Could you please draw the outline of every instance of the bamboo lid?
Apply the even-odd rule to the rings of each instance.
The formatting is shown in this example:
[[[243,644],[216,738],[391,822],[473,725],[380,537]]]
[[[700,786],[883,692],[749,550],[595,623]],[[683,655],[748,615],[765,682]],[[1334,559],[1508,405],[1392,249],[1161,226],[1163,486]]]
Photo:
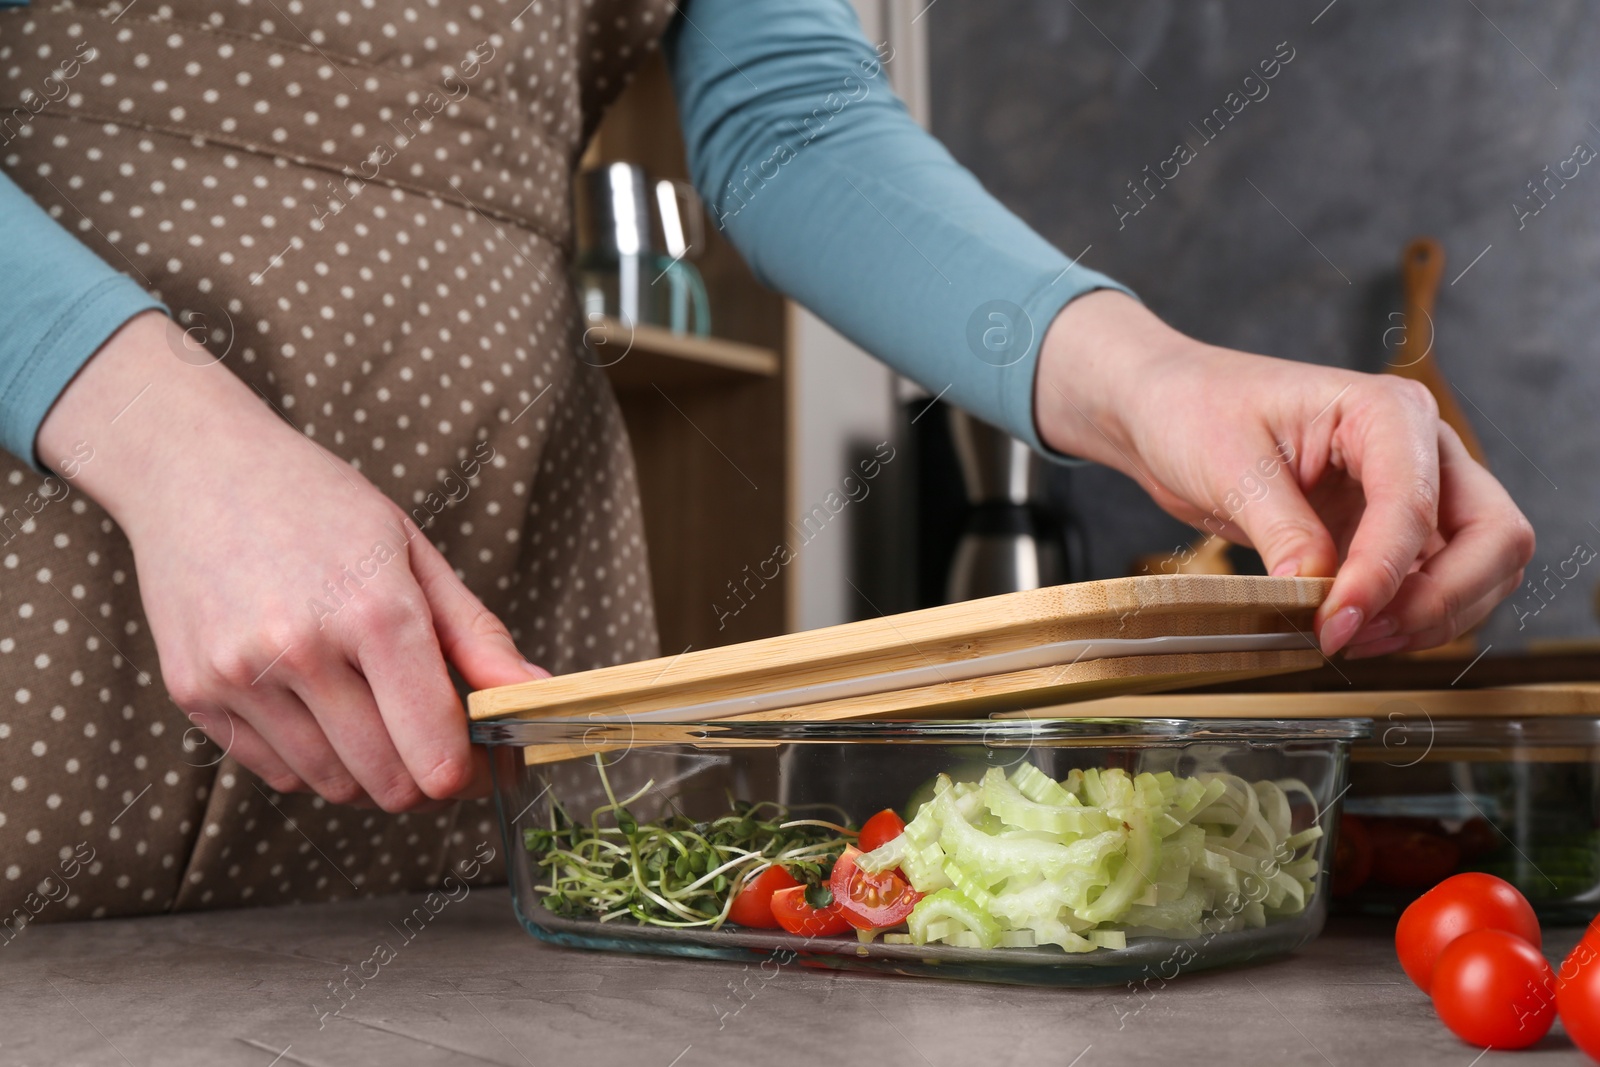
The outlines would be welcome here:
[[[1212,575],[1158,575],[1054,586],[491,689],[470,693],[467,707],[473,720],[504,718],[756,718],[825,721],[880,718],[978,716],[997,712],[1307,669],[1323,662],[1309,625],[1332,580]]]

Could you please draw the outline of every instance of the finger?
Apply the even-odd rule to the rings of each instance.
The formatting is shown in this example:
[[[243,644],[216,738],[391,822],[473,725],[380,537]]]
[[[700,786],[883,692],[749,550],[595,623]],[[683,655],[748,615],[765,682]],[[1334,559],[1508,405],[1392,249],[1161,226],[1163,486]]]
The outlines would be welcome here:
[[[445,664],[427,603],[409,571],[396,573],[397,582],[386,587],[380,597],[374,588],[366,599],[356,605],[350,659],[365,678],[388,733],[409,774],[426,795],[437,800],[455,796],[471,782],[474,773],[464,711]]]
[[[1399,635],[1444,634],[1441,644],[1475,624],[1519,583],[1517,577],[1532,555],[1532,532],[1502,486],[1467,453],[1455,431],[1442,423],[1439,431],[1441,492],[1440,531],[1445,537],[1444,546],[1427,558],[1413,574],[1408,575],[1391,604],[1362,628],[1351,643],[1362,643]],[[1413,641],[1410,647],[1430,647]]]
[[[213,767],[229,756],[259,778],[270,788],[279,793],[303,792],[308,788],[303,781],[247,721],[221,708],[209,708],[185,713],[195,727],[203,731],[217,747],[217,752],[211,752],[198,745],[192,745],[186,732],[184,743],[186,751],[193,747],[193,753],[185,758],[192,766]]]
[[[1506,595],[1521,582],[1520,570],[1507,582],[1445,624],[1419,633],[1403,634],[1365,642],[1352,641],[1345,651],[1345,659],[1369,658],[1398,652],[1427,649],[1446,644],[1475,626],[1490,614]]]
[[[548,671],[528,662],[517,649],[506,627],[468,588],[455,573],[441,553],[422,536],[412,538],[412,568],[428,602],[440,646],[445,656],[472,689],[486,689],[550,676]]]
[[[1437,527],[1440,492],[1438,418],[1429,393],[1386,384],[1378,397],[1362,397],[1334,433],[1339,450],[1346,456],[1346,466],[1360,482],[1367,503],[1345,559],[1317,621],[1323,652],[1330,655],[1346,645],[1368,619],[1375,617],[1395,597],[1411,567]]]
[[[549,677],[549,671],[525,660],[502,622],[486,608],[457,575],[437,548],[424,538],[413,538],[412,566],[434,618],[435,632],[443,652],[471,688],[480,689]],[[472,782],[457,794],[463,799],[486,797],[493,791],[488,755],[480,745],[472,747]]]
[[[1333,537],[1292,478],[1286,477],[1274,482],[1263,496],[1247,503],[1231,520],[1242,530],[1261,557],[1269,575],[1290,576],[1332,576],[1338,568],[1338,556]]]
[[[489,756],[486,748],[481,745],[474,745],[471,750],[472,760],[471,777],[469,783],[456,794],[456,799],[463,800],[480,799],[490,796],[493,791]]]
[[[342,660],[302,676],[292,688],[311,711],[339,759],[377,806],[388,812],[411,811],[426,799],[401,757],[389,733],[367,680]]]
[[[285,689],[253,687],[231,702],[234,715],[244,719],[293,773],[313,791],[333,803],[348,804],[362,799],[366,794],[336,754],[318,723],[297,695]]]

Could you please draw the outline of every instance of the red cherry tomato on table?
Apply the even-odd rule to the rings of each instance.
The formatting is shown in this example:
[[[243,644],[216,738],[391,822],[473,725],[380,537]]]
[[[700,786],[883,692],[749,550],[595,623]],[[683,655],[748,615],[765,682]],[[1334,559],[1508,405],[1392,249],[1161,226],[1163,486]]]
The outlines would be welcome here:
[[[1469,872],[1446,879],[1413,902],[1401,916],[1395,934],[1397,955],[1408,977],[1426,993],[1431,990],[1431,977],[1440,953],[1452,940],[1471,931],[1488,928],[1506,931],[1530,943],[1536,949],[1543,943],[1538,920],[1526,899],[1508,882],[1488,874]]]
[[[1442,1021],[1459,1037],[1473,1046],[1501,1049],[1523,1048],[1538,1042],[1548,1031],[1556,1015],[1554,975],[1548,962],[1529,942],[1502,929],[1477,929],[1452,940],[1440,954],[1432,978],[1432,1001]]]
[[[862,852],[850,846],[835,864],[830,880],[830,887],[848,922],[859,929],[875,929],[895,926],[905,920],[921,897],[909,884],[897,868],[873,874],[861,869],[856,863]]]
[[[1580,943],[1587,944],[1598,953],[1600,953],[1600,915],[1597,915],[1586,928]]]
[[[822,937],[842,934],[852,927],[836,900],[820,908],[814,906],[806,899],[807,887],[802,884],[776,891],[771,897],[771,911],[778,925],[791,934],[807,937]]]
[[[1557,1010],[1566,1032],[1575,1045],[1592,1059],[1600,1061],[1600,941],[1596,937],[1596,927],[1592,924],[1584,938],[1568,957],[1557,974],[1555,995]]]
[[[884,809],[868,819],[861,829],[858,841],[860,851],[869,852],[898,837],[904,832],[905,823],[893,809]]]
[[[765,929],[772,929],[780,927],[772,911],[772,897],[778,891],[800,885],[782,866],[774,865],[766,869],[740,887],[731,905],[728,917],[730,921],[746,927]]]

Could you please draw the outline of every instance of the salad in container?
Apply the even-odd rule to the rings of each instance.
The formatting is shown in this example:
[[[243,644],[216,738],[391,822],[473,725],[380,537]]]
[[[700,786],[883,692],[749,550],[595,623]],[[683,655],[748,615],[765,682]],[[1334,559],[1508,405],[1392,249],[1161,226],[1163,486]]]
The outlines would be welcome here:
[[[998,982],[1074,986],[1115,984],[1285,954],[1318,934],[1325,918],[1331,840],[1351,742],[1369,730],[1361,720],[1271,721],[1064,718],[1015,720],[821,723],[764,721],[658,724],[587,720],[475,722],[472,739],[490,746],[515,911],[527,932],[544,941],[580,948],[780,963]]]

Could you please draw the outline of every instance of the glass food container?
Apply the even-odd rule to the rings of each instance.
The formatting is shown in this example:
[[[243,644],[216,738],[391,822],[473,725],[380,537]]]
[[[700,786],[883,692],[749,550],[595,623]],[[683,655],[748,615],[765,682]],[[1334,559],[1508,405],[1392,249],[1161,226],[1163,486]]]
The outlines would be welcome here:
[[[1395,913],[1441,879],[1462,871],[1486,871],[1515,884],[1546,922],[1589,922],[1600,908],[1600,718],[1573,717],[1440,719],[1410,711],[1376,722],[1372,738],[1355,746],[1332,887],[1338,908],[1377,914]]]
[[[1370,729],[1366,721],[1011,719],[968,722],[731,722],[667,725],[604,721],[491,721],[472,724],[473,740],[489,745],[516,915],[528,932],[545,941],[575,947],[1027,984],[1089,986],[1172,978],[1183,972],[1287,953],[1316,935],[1324,923],[1331,814],[1344,787],[1350,742]],[[917,901],[909,916],[876,931],[756,928],[729,919],[729,900],[776,856],[799,890],[786,899],[809,919],[851,911],[858,927]],[[871,853],[844,852],[865,820],[885,808],[910,820],[903,834]],[[782,893],[756,908],[757,920],[773,924]]]

